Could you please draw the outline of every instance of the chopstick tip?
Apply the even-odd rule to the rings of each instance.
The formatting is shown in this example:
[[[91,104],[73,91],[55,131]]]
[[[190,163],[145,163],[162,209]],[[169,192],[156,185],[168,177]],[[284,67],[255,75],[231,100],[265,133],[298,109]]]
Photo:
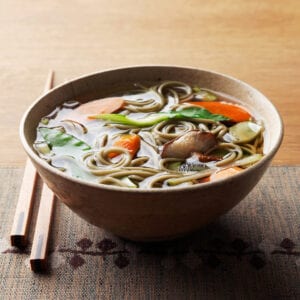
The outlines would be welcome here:
[[[12,235],[10,236],[11,246],[16,247],[22,249],[26,247],[28,243],[26,236],[22,235]]]
[[[42,273],[46,271],[47,271],[47,260],[45,259],[30,259],[30,266],[32,271],[36,273]]]

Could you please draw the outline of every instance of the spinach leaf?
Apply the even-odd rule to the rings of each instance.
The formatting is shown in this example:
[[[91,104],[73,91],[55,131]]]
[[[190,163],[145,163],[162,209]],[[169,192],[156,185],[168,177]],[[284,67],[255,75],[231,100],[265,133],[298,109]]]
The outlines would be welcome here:
[[[74,155],[81,154],[82,151],[86,151],[91,149],[91,147],[83,141],[70,134],[66,133],[64,127],[52,127],[54,128],[46,127],[39,127],[38,130],[45,141],[50,147],[52,151],[56,154],[63,154]]]

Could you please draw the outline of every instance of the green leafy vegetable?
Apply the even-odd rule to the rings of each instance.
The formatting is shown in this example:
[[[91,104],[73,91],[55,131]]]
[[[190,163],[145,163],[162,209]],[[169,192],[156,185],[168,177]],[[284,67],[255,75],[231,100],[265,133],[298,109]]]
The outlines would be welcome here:
[[[162,121],[170,119],[168,118],[170,117],[166,114],[153,114],[143,119],[133,119],[121,114],[100,114],[98,115],[90,116],[89,118],[106,120],[111,122],[121,124],[134,126],[139,127],[148,127],[158,123]]]
[[[193,107],[188,107],[178,111],[173,111],[160,113],[156,114],[152,114],[142,119],[133,119],[121,114],[101,114],[97,115],[89,116],[89,118],[94,119],[99,119],[109,121],[113,123],[136,126],[137,127],[147,127],[152,126],[162,121],[174,119],[186,119],[193,118],[208,119],[214,121],[225,121],[230,119],[222,115],[209,113],[209,111],[203,108]]]
[[[198,107],[188,107],[178,111],[172,111],[168,112],[168,115],[172,118],[177,118],[181,119],[188,118],[196,118],[207,119],[215,121],[224,121],[229,120],[229,118],[219,114],[214,114],[210,113],[207,109]]]
[[[70,134],[66,133],[64,127],[55,127],[51,128],[47,127],[39,127],[39,132],[50,147],[55,154],[65,154],[74,155],[79,154],[83,151],[89,150],[92,148],[83,141]]]

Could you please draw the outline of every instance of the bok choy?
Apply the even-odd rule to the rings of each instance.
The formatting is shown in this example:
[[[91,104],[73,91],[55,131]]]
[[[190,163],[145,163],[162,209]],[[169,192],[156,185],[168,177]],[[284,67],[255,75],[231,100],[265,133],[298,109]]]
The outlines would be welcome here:
[[[149,127],[154,125],[160,122],[175,119],[189,119],[193,118],[200,119],[206,119],[211,120],[216,122],[229,120],[230,119],[222,115],[209,113],[209,111],[203,108],[193,107],[189,107],[176,111],[172,111],[152,114],[142,119],[134,119],[124,115],[118,114],[104,114],[92,115],[88,117],[91,119],[98,119],[108,121],[114,123],[133,126],[140,127]]]

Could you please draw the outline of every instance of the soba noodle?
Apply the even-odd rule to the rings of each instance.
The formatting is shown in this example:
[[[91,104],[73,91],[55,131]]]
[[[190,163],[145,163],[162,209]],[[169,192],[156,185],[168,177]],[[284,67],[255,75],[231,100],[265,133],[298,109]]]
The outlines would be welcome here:
[[[37,129],[37,138],[33,145],[38,154],[52,166],[72,176],[106,185],[133,188],[162,188],[171,186],[201,184],[203,178],[208,178],[221,170],[233,167],[243,170],[259,160],[263,154],[263,124],[252,116],[247,121],[237,122],[221,114],[210,114],[209,110],[202,115],[192,115],[190,108],[199,109],[201,102],[215,102],[230,103],[244,109],[228,96],[189,85],[185,83],[174,81],[166,81],[148,88],[137,84],[137,88],[116,96],[123,99],[124,103],[121,109],[114,113],[136,121],[146,120],[153,116],[171,116],[148,126],[144,124],[140,126],[133,122],[121,122],[108,119],[110,115],[103,119],[89,119],[84,115],[76,119],[73,113],[81,104],[75,101],[65,103],[47,116],[43,117]],[[117,146],[114,142],[124,135],[136,135],[140,141],[139,147],[134,155],[127,147]],[[188,145],[188,140],[195,136],[208,137],[216,144],[206,151],[194,149],[195,145]],[[182,140],[187,146],[192,148],[187,157],[172,156],[172,149]],[[248,138],[244,138],[248,131],[253,135]],[[187,111],[190,115],[182,115],[183,111]],[[95,115],[99,112],[95,111],[88,114]],[[238,139],[234,136],[237,131]],[[248,126],[244,132],[243,127]],[[237,127],[241,123],[245,124]]]

